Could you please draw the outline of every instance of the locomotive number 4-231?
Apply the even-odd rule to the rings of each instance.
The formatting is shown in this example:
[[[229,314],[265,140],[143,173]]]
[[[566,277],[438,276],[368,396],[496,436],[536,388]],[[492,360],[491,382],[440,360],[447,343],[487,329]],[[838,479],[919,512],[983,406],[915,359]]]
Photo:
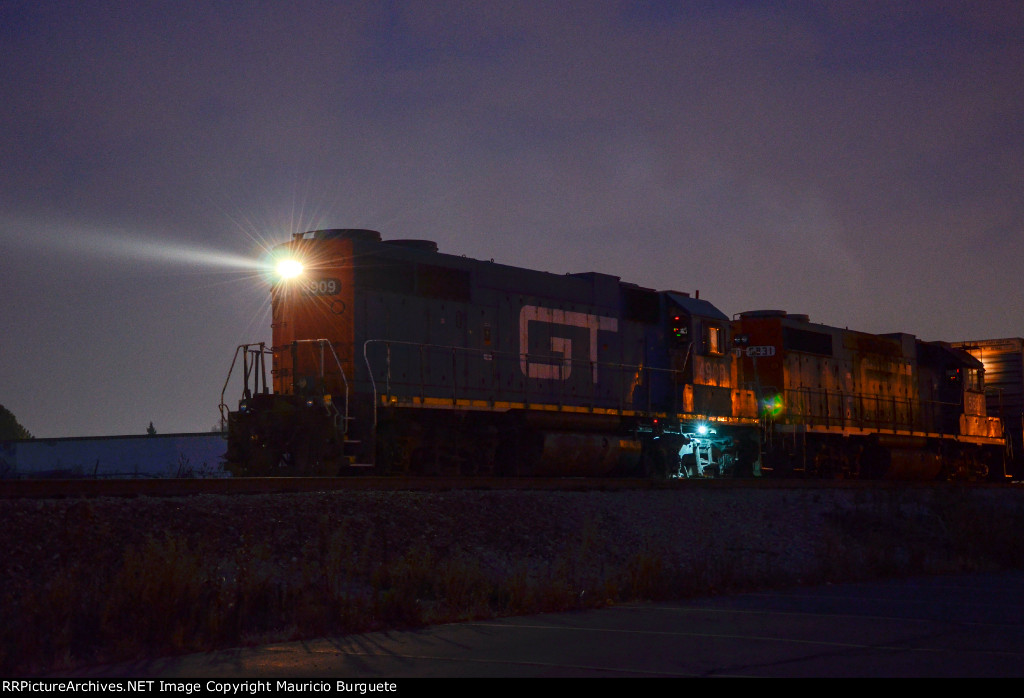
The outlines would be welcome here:
[[[311,279],[305,282],[303,290],[307,295],[337,295],[341,290],[341,281],[335,278],[323,278],[321,279]]]

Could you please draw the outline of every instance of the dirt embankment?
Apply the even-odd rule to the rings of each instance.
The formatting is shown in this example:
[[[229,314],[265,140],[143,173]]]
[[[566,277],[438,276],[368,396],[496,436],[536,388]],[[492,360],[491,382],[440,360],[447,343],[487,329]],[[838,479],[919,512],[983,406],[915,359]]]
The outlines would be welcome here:
[[[690,595],[898,575],[1024,566],[1024,491],[1016,489],[900,488],[694,489],[606,492],[483,491],[418,492],[356,492],[167,498],[0,501],[6,546],[2,571],[0,668],[6,675],[242,644],[499,615],[590,607],[628,600],[681,598]]]

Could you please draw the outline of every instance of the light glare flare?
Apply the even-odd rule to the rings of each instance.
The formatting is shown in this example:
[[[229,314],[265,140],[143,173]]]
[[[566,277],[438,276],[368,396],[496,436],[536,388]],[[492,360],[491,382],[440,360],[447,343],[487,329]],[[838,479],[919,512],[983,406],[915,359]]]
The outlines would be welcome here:
[[[64,254],[85,255],[95,259],[123,259],[181,266],[247,270],[257,272],[265,268],[258,258],[170,239],[144,231],[128,231],[116,228],[104,230],[71,222],[22,220],[0,214],[0,241],[10,237],[11,242]],[[26,236],[17,231],[34,230],[32,235]]]
[[[294,259],[284,259],[279,262],[277,266],[277,272],[280,277],[284,279],[290,279],[299,276],[303,271],[303,267],[302,263]]]

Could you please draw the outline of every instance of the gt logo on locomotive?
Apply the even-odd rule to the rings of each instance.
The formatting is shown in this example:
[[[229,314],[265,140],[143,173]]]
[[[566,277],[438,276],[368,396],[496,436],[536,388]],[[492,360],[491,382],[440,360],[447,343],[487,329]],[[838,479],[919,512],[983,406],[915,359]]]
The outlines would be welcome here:
[[[589,357],[592,367],[592,382],[598,384],[597,350],[598,351],[597,331],[618,332],[618,318],[532,305],[522,306],[519,319],[520,337],[520,367],[523,375],[532,378],[568,380],[572,370],[572,340],[568,337],[551,336],[550,341],[550,349],[552,353],[559,354],[563,357],[558,363],[535,363],[529,356],[529,331],[531,322],[584,328],[589,330]]]

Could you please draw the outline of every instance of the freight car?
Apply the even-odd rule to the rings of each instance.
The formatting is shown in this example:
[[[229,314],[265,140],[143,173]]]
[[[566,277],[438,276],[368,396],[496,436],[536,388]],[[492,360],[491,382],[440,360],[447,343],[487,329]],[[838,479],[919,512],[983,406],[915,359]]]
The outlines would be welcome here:
[[[299,234],[273,250],[283,274],[271,290],[273,346],[245,345],[238,348],[245,388],[238,410],[228,413],[227,467],[237,474],[380,472],[545,475],[657,474],[665,476],[703,476],[752,471],[758,455],[757,417],[753,391],[736,389],[728,317],[707,301],[678,291],[655,291],[600,273],[558,275],[440,253],[435,243],[421,240],[383,240],[375,230],[329,229]],[[267,358],[272,359],[271,382],[266,377]]]
[[[828,327],[779,311],[753,311],[733,320],[697,294],[649,289],[599,272],[559,275],[440,253],[433,241],[383,240],[378,232],[358,229],[329,229],[297,234],[273,251],[280,272],[271,289],[273,343],[239,346],[232,372],[240,359],[244,393],[235,412],[220,404],[228,425],[227,469],[249,475],[390,472],[521,475],[638,475],[668,477],[779,475],[913,478],[998,476],[1004,442],[999,420],[985,416],[982,364],[963,351],[903,335],[879,336]]]
[[[999,480],[1005,476],[1005,443],[1001,419],[986,415],[984,364],[963,350],[943,342],[924,342],[908,334],[873,335],[809,322],[809,317],[777,310],[742,312],[732,326],[741,349],[736,352],[740,384],[751,386],[763,407],[762,470],[766,473],[826,477],[848,477],[906,479]]]

